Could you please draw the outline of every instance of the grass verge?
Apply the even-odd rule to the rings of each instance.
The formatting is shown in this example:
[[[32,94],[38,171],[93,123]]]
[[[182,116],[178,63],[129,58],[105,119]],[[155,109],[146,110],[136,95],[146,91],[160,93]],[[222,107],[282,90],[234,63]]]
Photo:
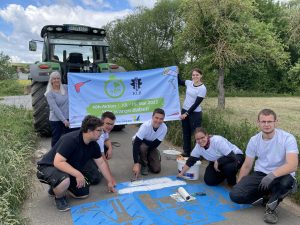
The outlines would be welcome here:
[[[25,220],[21,218],[21,207],[23,202],[26,198],[30,186],[28,177],[33,175],[30,169],[30,161],[37,139],[36,135],[35,135],[32,123],[32,113],[23,109],[2,105],[0,103],[0,112],[1,110],[0,119],[0,166],[0,224],[9,224],[14,225],[21,224],[25,224]]]
[[[24,93],[24,87],[30,85],[31,83],[31,81],[29,80],[0,80],[0,96],[8,96],[23,95]]]

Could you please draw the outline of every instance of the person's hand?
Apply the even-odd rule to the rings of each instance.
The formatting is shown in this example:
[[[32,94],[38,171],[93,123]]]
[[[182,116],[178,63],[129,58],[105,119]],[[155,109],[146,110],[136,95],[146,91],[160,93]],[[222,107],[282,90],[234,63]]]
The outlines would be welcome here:
[[[177,178],[183,178],[183,174],[180,172],[179,174],[178,172]]]
[[[76,176],[75,176],[77,184],[76,187],[79,188],[85,187],[86,183],[86,181],[82,173],[79,172]]]
[[[259,185],[259,189],[264,190],[266,190],[270,187],[268,186],[272,183],[271,182],[277,177],[271,172],[262,179],[260,184]]]
[[[66,120],[63,122],[65,126],[66,127],[68,128],[70,125],[69,121],[67,120]]]
[[[108,159],[108,160],[112,158],[112,149],[108,149],[108,151],[106,153],[106,159]]]
[[[115,183],[114,185],[112,181],[110,181],[110,183],[109,181],[107,185],[108,187],[108,192],[116,193],[114,192],[116,192],[115,187]]]
[[[114,187],[116,186],[116,182],[114,177],[111,177],[111,182]]]
[[[180,119],[183,120],[187,117],[187,114],[183,113],[185,114],[181,114],[180,117]]]
[[[214,163],[214,167],[215,171],[220,172],[220,170],[218,168],[219,165],[217,159]]]
[[[140,171],[141,165],[139,163],[135,163],[132,170],[134,174],[135,178],[139,178],[138,177],[140,173]]]

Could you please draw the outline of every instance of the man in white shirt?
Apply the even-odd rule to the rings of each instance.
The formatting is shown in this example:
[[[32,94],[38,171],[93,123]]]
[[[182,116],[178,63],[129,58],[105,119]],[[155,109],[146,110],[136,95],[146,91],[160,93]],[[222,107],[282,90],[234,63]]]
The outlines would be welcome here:
[[[105,159],[111,159],[112,155],[112,144],[109,138],[109,134],[112,130],[114,126],[116,118],[114,114],[114,113],[107,111],[102,114],[101,118],[104,124],[103,127],[103,132],[97,142],[99,145],[101,150],[102,156]]]
[[[140,172],[144,175],[148,175],[149,170],[154,173],[159,173],[161,169],[160,154],[157,148],[163,140],[167,132],[167,127],[164,122],[165,113],[163,109],[158,108],[153,111],[152,119],[143,123],[136,134],[133,138],[133,157],[134,161],[133,172],[136,178],[139,176]]]
[[[246,158],[239,173],[238,182],[233,188],[230,194],[231,201],[241,204],[251,204],[255,205],[262,204],[266,204],[266,211],[264,217],[264,222],[275,224],[279,220],[275,210],[280,202],[288,195],[296,184],[295,179],[295,171],[297,170],[298,162],[298,149],[295,137],[291,134],[285,131],[276,128],[277,122],[277,118],[275,112],[269,109],[264,109],[258,113],[258,125],[261,131],[250,139],[246,151]],[[254,170],[251,174],[250,172],[255,161]]]

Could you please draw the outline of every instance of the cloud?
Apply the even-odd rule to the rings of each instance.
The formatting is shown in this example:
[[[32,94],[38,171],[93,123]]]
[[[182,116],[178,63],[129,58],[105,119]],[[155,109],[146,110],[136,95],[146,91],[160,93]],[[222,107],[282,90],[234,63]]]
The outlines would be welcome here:
[[[39,7],[31,5],[25,7],[15,4],[9,4],[6,8],[0,9],[0,19],[2,19],[13,27],[11,34],[7,35],[0,32],[0,46],[5,46],[0,50],[2,51],[13,59],[21,59],[22,62],[33,62],[41,59],[41,47],[38,52],[28,52],[28,41],[32,39],[37,39],[41,40],[40,33],[43,26],[50,24],[79,24],[96,27],[101,27],[111,21],[120,18],[122,18],[131,13],[131,10],[127,9],[120,11],[109,12],[107,11],[104,12],[85,9],[79,5],[71,7],[69,4],[42,6]],[[96,0],[101,3],[102,1]]]

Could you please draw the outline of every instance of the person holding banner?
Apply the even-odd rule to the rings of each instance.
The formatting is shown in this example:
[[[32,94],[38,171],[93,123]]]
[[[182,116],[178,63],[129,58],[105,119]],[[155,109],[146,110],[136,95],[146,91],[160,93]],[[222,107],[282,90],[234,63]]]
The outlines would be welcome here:
[[[81,129],[69,133],[62,136],[55,146],[38,161],[37,174],[38,179],[42,182],[50,185],[48,192],[51,196],[55,197],[55,201],[58,211],[66,211],[70,209],[66,197],[67,190],[72,197],[80,199],[88,197],[89,191],[89,183],[82,170],[89,159],[93,159],[107,181],[108,191],[111,192],[116,192],[114,187],[116,184],[106,160],[102,159],[100,148],[96,141],[98,140],[102,132],[103,122],[98,117],[87,115],[82,122]]]
[[[55,71],[50,74],[48,83],[45,94],[44,94],[47,100],[50,109],[49,118],[52,133],[51,146],[52,147],[54,146],[63,134],[69,132],[69,107],[68,92],[67,85],[63,85],[61,81],[61,74],[57,71]]]
[[[201,70],[195,67],[192,71],[192,80],[181,80],[178,75],[178,84],[182,86],[186,86],[186,93],[185,98],[182,109],[180,119],[182,120],[183,146],[183,156],[189,157],[192,149],[191,142],[191,138],[193,134],[196,127],[201,127],[202,117],[202,112],[201,103],[205,97],[207,91],[205,86],[202,82],[202,78],[203,74]]]
[[[185,172],[191,167],[202,157],[209,161],[209,163],[205,171],[204,177],[204,181],[207,185],[214,186],[219,184],[226,179],[228,184],[228,185],[232,186],[236,184],[236,175],[238,171],[241,167],[244,161],[244,156],[242,151],[235,145],[231,143],[225,138],[221,136],[217,135],[209,135],[205,129],[199,127],[195,129],[195,136],[196,144],[192,152],[185,165],[177,176],[180,177],[184,176]]]
[[[149,170],[154,173],[159,173],[161,170],[161,162],[160,154],[157,148],[163,140],[167,132],[167,127],[164,122],[165,113],[163,109],[158,108],[154,110],[152,115],[152,119],[143,123],[140,127],[138,131],[133,138],[133,157],[134,161],[133,172],[136,180],[140,173],[140,171],[142,175],[148,175]]]

